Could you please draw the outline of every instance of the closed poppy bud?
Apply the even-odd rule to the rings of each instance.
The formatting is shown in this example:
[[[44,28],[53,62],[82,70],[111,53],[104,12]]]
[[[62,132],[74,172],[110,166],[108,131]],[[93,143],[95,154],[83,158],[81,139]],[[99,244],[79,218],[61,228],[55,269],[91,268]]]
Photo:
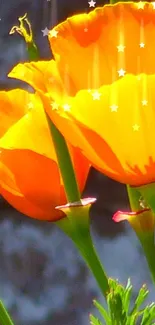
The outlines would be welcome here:
[[[42,220],[55,221],[64,217],[65,215],[62,211],[55,209],[56,206],[66,204],[67,202],[64,188],[58,166],[57,159],[54,148],[44,110],[39,97],[35,94],[31,94],[23,90],[16,89],[8,92],[0,92],[0,181],[0,194],[15,208],[24,214],[30,217]],[[79,149],[69,146],[69,149],[75,170],[75,172],[81,193],[85,184],[89,169],[89,163],[82,155]]]
[[[45,110],[65,137],[74,145],[78,146],[93,166],[108,176],[122,183],[138,186],[155,181],[155,148],[154,144],[155,116],[154,112],[155,98],[154,86],[155,82],[155,66],[154,62],[155,36],[155,8],[154,3],[140,2],[120,2],[114,5],[106,5],[96,9],[87,14],[80,14],[69,18],[49,31],[49,40],[55,60],[47,62],[28,63],[17,65],[10,74],[11,77],[17,78],[27,81],[36,89],[41,92],[45,102]]]

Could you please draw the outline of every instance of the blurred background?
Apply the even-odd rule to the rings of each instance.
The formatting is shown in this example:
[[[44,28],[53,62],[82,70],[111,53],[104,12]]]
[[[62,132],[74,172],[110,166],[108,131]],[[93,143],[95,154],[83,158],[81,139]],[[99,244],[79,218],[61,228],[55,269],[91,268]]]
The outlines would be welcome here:
[[[50,223],[33,220],[20,214],[7,204],[4,200],[0,197],[0,258],[1,262],[0,271],[0,297],[9,311],[16,325],[89,325],[89,312],[95,312],[93,308],[92,299],[96,298],[102,302],[102,298],[94,280],[72,243],[57,227]],[[128,201],[125,187],[105,177],[92,169],[83,195],[96,197],[97,201],[91,209],[91,227],[97,250],[109,276],[116,278],[125,284],[129,276],[134,286],[134,293],[133,298],[135,298],[137,291],[142,284],[146,283],[151,292],[148,301],[154,301],[155,297],[148,270],[141,248],[135,235],[126,222],[117,224],[112,221],[112,214],[118,210],[129,210]],[[44,38],[42,30],[49,28],[75,13],[88,12],[94,8],[89,8],[88,1],[82,0],[0,0],[0,90],[27,87],[22,82],[6,78],[8,73],[14,65],[27,60],[27,55],[24,41],[18,34],[8,35],[11,27],[18,24],[18,17],[28,13],[28,17],[32,23],[35,39],[40,51],[41,59],[51,59],[51,54],[46,35]],[[96,7],[104,4],[104,0],[97,0]]]

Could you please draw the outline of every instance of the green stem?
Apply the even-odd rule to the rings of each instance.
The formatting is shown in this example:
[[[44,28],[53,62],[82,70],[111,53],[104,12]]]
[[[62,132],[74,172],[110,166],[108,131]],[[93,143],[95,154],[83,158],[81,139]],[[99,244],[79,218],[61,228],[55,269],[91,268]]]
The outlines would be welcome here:
[[[91,239],[91,238],[90,234],[87,238],[83,239],[83,244],[85,244],[85,246],[82,246],[77,243],[76,244],[76,245],[80,252],[83,258],[84,259],[95,278],[98,285],[104,297],[106,298],[109,291],[109,287],[107,275],[106,274],[98,257]]]
[[[57,157],[60,170],[64,185],[67,198],[69,203],[80,202],[81,198],[80,192],[78,187],[74,170],[68,147],[64,138],[54,124],[50,119],[47,114],[46,114],[48,122],[52,137]]]
[[[79,215],[74,215],[71,217],[62,219],[56,222],[57,226],[58,226],[70,237],[80,253],[86,263],[94,276],[103,295],[106,298],[109,291],[109,287],[108,280],[107,276],[100,261],[98,257],[91,238],[89,227],[89,216],[85,209],[84,211],[83,209],[83,216],[80,212]]]
[[[135,211],[139,211],[141,209],[139,200],[140,200],[141,195],[136,188],[129,186],[131,185],[126,185],[128,196],[131,209],[131,210],[135,212]]]
[[[146,234],[145,234],[141,237],[139,236],[140,241],[144,251],[145,255],[149,268],[152,278],[154,285],[155,283],[155,249],[154,238],[154,234],[146,236]]]
[[[0,325],[14,325],[9,315],[2,302],[1,300],[0,302]]]

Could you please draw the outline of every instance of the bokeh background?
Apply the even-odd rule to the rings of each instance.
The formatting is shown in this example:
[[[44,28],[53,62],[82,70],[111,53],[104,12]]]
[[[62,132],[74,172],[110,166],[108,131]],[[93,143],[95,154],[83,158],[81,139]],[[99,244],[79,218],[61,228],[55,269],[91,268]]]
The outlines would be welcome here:
[[[89,325],[89,312],[94,312],[92,301],[93,297],[103,301],[94,279],[90,273],[70,240],[53,224],[30,219],[17,212],[6,202],[0,197],[0,297],[10,312],[16,325]],[[98,199],[91,210],[91,228],[98,252],[109,276],[117,278],[124,284],[130,276],[134,287],[133,298],[136,298],[137,289],[145,282],[150,290],[149,301],[155,300],[155,296],[151,282],[146,262],[136,236],[127,223],[116,224],[112,220],[112,214],[118,210],[129,210],[126,187],[111,180],[92,169],[83,196],[94,196]],[[86,0],[6,0],[0,0],[0,90],[22,87],[29,89],[24,83],[7,78],[7,74],[16,63],[27,61],[27,55],[24,40],[18,35],[9,35],[10,28],[18,23],[18,17],[23,15],[27,12],[32,24],[36,42],[40,51],[41,59],[51,59],[51,52],[48,44],[47,37],[43,37],[42,30],[47,27],[49,29],[54,25],[75,13],[88,12],[92,9]],[[104,0],[97,0],[96,6],[104,5]]]

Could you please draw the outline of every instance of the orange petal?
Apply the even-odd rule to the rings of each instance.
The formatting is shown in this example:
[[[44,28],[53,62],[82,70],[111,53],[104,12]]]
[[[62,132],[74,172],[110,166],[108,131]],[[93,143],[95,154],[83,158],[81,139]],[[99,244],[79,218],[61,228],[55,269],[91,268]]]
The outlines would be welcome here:
[[[61,203],[66,203],[66,200],[64,191],[60,185],[60,180],[59,171],[57,165],[54,161],[28,150],[5,150],[3,149],[1,154],[0,173],[0,194],[15,208],[21,212],[33,218],[53,221],[62,217],[64,215],[54,208]]]
[[[55,100],[59,98],[60,97],[66,96],[66,94],[73,95],[76,93],[76,90],[72,80],[71,79],[67,71],[65,69],[61,77],[57,68],[57,63],[53,60],[49,60],[51,61],[42,61],[19,64],[13,68],[13,69],[8,75],[9,77],[19,79],[24,81],[29,84],[36,90],[38,90],[46,93],[52,91],[53,96]]]
[[[0,137],[2,137],[5,132],[6,132],[8,128],[18,121],[27,111],[28,110],[28,106],[27,106],[30,100],[31,96],[32,95],[23,90],[19,89],[13,89],[15,90],[7,91],[0,91]]]
[[[155,131],[155,114],[154,110],[155,96],[154,88],[155,80],[155,75],[145,75],[143,74],[138,77],[131,75],[127,75],[109,86],[103,86],[97,90],[89,92],[85,90],[79,91],[75,97],[68,97],[69,110],[64,112],[64,105],[59,106],[58,110],[54,111],[46,104],[44,104],[46,110],[65,137],[74,145],[80,147],[85,156],[89,159],[92,164],[104,173],[118,181],[132,185],[140,185],[155,181],[155,149],[154,145]]]
[[[113,82],[119,78],[118,70],[123,69],[128,73],[138,74],[143,73],[151,74],[155,73],[154,57],[155,47],[155,11],[152,3],[144,3],[144,10],[139,8],[138,4],[133,2],[120,2],[114,5],[106,5],[96,9],[87,14],[82,14],[76,15],[68,19],[54,28],[58,32],[57,37],[53,37],[53,30],[49,34],[49,41],[61,76],[66,68],[68,73],[73,81],[75,86],[78,90],[82,89],[99,88],[104,84],[108,84]],[[120,46],[124,46],[123,51]]]
[[[29,104],[30,108],[28,112],[15,124],[11,127],[8,130],[5,134],[0,140],[0,148],[8,149],[12,148],[17,149],[27,149],[50,158],[55,161],[57,160],[53,144],[46,117],[42,104],[39,97],[35,94],[29,94]]]

